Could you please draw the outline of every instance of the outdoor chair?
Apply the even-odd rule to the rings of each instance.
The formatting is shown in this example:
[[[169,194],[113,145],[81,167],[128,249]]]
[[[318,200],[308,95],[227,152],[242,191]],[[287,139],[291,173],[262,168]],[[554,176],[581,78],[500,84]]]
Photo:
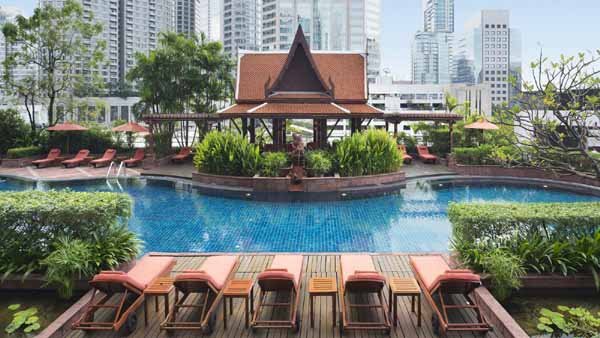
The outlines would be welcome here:
[[[145,150],[140,148],[141,149],[136,149],[136,150],[132,158],[127,159],[122,161],[124,163],[125,167],[134,167],[138,165],[144,160],[145,156]]]
[[[206,259],[198,270],[191,270],[185,271],[177,275],[174,282],[175,292],[175,301],[166,318],[160,325],[160,329],[169,333],[176,330],[199,330],[205,334],[210,334],[214,327],[214,323],[217,309],[223,297],[223,290],[227,284],[233,277],[239,265],[239,260],[237,256],[211,256]],[[182,321],[177,318],[179,312],[186,309],[198,309],[199,313],[199,317],[192,321]],[[193,295],[198,295],[198,297],[193,297]]]
[[[406,147],[404,144],[399,144],[397,147],[400,152],[402,153],[403,163],[408,164],[412,163],[413,157],[408,154]]]
[[[171,159],[171,162],[174,163],[183,163],[191,154],[191,148],[185,147],[183,149],[182,147],[178,154],[174,155]]]
[[[107,166],[113,161],[116,156],[117,152],[115,149],[107,149],[104,153],[102,157],[94,160],[90,161],[90,165],[91,165],[95,168],[103,167]]]
[[[93,331],[114,331],[124,335],[132,333],[137,328],[137,316],[136,311],[144,304],[145,298],[143,292],[158,277],[168,276],[176,262],[173,257],[157,257],[145,256],[127,273],[120,271],[103,271],[98,274],[90,281],[93,291],[91,299],[79,320],[75,321],[71,327],[76,330]],[[107,318],[95,318],[96,311],[101,310],[114,310],[114,315]],[[148,313],[144,312],[146,326]],[[100,292],[104,295],[99,296]]]
[[[434,164],[438,161],[438,157],[434,155],[430,154],[428,147],[424,145],[417,145],[417,149],[419,158],[425,163],[429,162]]]
[[[432,326],[435,333],[445,336],[448,331],[474,331],[484,333],[492,329],[482,315],[478,304],[470,295],[473,290],[482,285],[479,275],[475,274],[470,270],[452,270],[441,255],[430,255],[428,256],[410,256],[410,264],[415,276],[424,295],[433,310],[432,319]],[[451,321],[449,310],[456,311],[473,311],[475,322],[461,322]],[[464,300],[463,304],[456,304],[456,297],[451,301],[452,295],[460,297]]]
[[[86,161],[88,155],[89,155],[90,151],[86,149],[83,149],[78,152],[74,158],[62,161],[62,165],[66,168],[70,168],[79,166],[80,165]]]
[[[383,291],[387,279],[376,270],[370,255],[342,255],[340,259],[341,266],[340,295],[341,306],[340,325],[340,332],[343,334],[345,330],[382,330],[388,335],[391,331],[391,327],[388,315],[388,310],[383,297]],[[373,300],[368,296],[376,294],[375,301],[367,304],[363,302],[359,303],[352,299],[369,297],[368,299]],[[376,319],[371,318],[367,319],[363,313],[353,318],[351,314],[357,314],[356,311],[365,311],[370,310],[370,315],[374,315]]]
[[[32,164],[38,168],[43,168],[55,164],[58,160],[61,153],[61,150],[57,148],[52,148],[49,152],[46,158],[33,161]]]
[[[257,278],[260,289],[259,293],[258,302],[251,325],[253,331],[263,328],[289,328],[296,332],[300,330],[300,314],[298,311],[298,306],[300,299],[300,294],[303,264],[303,255],[276,255],[273,260],[269,268],[265,269]],[[266,308],[272,308],[274,313],[288,313],[287,319],[266,319],[262,318]],[[280,295],[289,295],[288,301],[280,301]]]

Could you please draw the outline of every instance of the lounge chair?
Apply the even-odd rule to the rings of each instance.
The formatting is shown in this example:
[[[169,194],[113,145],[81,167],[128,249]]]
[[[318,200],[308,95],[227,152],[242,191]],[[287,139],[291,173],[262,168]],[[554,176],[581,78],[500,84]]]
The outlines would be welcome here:
[[[475,331],[484,333],[492,329],[490,326],[482,315],[479,307],[474,299],[470,297],[470,293],[475,289],[481,285],[480,277],[469,270],[452,270],[442,256],[438,255],[431,255],[429,256],[411,256],[410,261],[411,267],[425,297],[429,303],[433,311],[432,318],[432,325],[434,332],[443,336],[449,331]],[[450,322],[448,310],[461,311],[473,311],[476,321],[468,323],[462,322]],[[449,295],[462,295],[464,298],[464,304],[449,304]]]
[[[438,161],[438,157],[429,153],[429,150],[427,146],[423,145],[417,145],[417,149],[419,158],[425,163],[429,162],[434,164]]]
[[[90,281],[93,291],[91,299],[80,319],[72,324],[72,328],[76,330],[93,331],[115,331],[125,335],[132,333],[137,327],[137,316],[136,312],[144,303],[145,298],[143,292],[156,278],[169,275],[176,262],[173,257],[157,257],[145,256],[127,273],[120,271],[103,271],[98,274]],[[114,309],[114,315],[108,319],[94,318],[94,314],[101,309]],[[145,311],[145,324],[147,325],[147,315]],[[98,292],[102,292],[103,296],[98,296]]]
[[[70,168],[78,166],[85,162],[87,159],[88,154],[89,155],[90,151],[86,149],[83,149],[78,152],[74,158],[62,161],[61,164],[66,168]]]
[[[257,306],[253,318],[251,325],[253,331],[262,328],[289,328],[297,332],[300,328],[300,315],[298,308],[302,276],[303,258],[301,255],[276,255],[273,260],[269,268],[259,274],[257,278],[260,289]],[[277,311],[282,313],[287,310],[288,315],[287,319],[274,319],[270,320],[262,318],[264,308],[273,308],[273,312]],[[276,293],[273,297],[278,297],[280,292],[289,294],[289,302],[273,301],[267,302],[267,297]]]
[[[136,166],[144,160],[145,156],[145,150],[143,149],[136,149],[136,150],[132,158],[121,161],[124,163],[125,167],[134,167]]]
[[[222,298],[222,291],[229,280],[234,276],[239,264],[239,259],[235,256],[211,256],[205,260],[199,270],[185,271],[176,276],[174,281],[175,291],[175,302],[165,320],[161,323],[160,329],[169,332],[176,330],[199,330],[203,333],[208,334],[212,332],[216,309],[219,305]],[[194,321],[178,321],[177,315],[179,311],[191,308],[199,309],[201,317],[197,318],[194,314]],[[193,298],[195,301],[185,303],[189,298]],[[193,294],[197,294],[202,297],[191,297]],[[194,302],[199,302],[202,304],[194,304]],[[180,293],[183,295],[180,299]]]
[[[378,272],[376,270],[370,255],[342,255],[340,260],[341,270],[340,291],[341,310],[340,319],[340,331],[343,335],[344,330],[382,330],[388,335],[391,331],[391,327],[388,315],[388,310],[383,297],[383,292],[385,285],[386,278]],[[379,303],[354,303],[351,299],[351,295],[369,295],[376,294]],[[379,319],[374,320],[373,318],[362,320],[360,316],[352,318],[353,310],[370,310]],[[377,310],[381,310],[381,314],[379,315]]]
[[[52,148],[49,152],[46,158],[33,161],[32,164],[38,168],[43,168],[55,164],[58,160],[61,153],[61,150],[57,148]]]
[[[191,154],[191,148],[185,147],[181,149],[178,154],[175,155],[171,158],[171,162],[174,163],[181,163],[185,161]]]
[[[108,166],[114,159],[117,153],[118,152],[114,149],[107,149],[104,153],[102,157],[94,160],[90,161],[90,165],[91,165],[96,168],[101,167]]]
[[[400,152],[402,153],[403,163],[408,164],[412,163],[413,157],[408,154],[407,151],[406,146],[403,144],[399,144],[397,147]]]

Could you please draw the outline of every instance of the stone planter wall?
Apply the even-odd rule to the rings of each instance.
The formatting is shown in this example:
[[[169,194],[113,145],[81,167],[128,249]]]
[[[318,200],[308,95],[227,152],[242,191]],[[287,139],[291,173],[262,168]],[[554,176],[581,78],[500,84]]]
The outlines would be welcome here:
[[[457,164],[455,160],[452,157],[448,162],[448,168],[453,171],[461,175],[476,176],[504,176],[520,178],[528,178],[553,180],[570,183],[582,184],[600,187],[600,180],[597,180],[591,177],[583,177],[568,173],[561,174],[536,168],[526,167],[503,167],[495,165],[467,165]]]

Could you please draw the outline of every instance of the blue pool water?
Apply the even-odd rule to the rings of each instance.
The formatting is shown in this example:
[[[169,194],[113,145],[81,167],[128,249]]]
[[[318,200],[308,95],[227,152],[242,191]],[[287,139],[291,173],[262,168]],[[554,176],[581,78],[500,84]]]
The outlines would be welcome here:
[[[221,198],[199,194],[188,185],[169,181],[144,179],[121,182],[123,190],[135,199],[134,214],[129,224],[130,228],[137,233],[145,243],[145,251],[178,252],[436,252],[447,251],[451,230],[446,211],[449,201],[569,202],[599,200],[597,197],[541,188],[504,185],[490,185],[440,186],[423,182],[409,183],[407,187],[396,194],[381,197],[348,201],[275,203]],[[80,183],[58,184],[35,184],[8,180],[0,184],[0,190],[14,190],[60,188],[68,187],[82,191],[120,191],[114,182],[109,186],[106,181],[91,181]]]

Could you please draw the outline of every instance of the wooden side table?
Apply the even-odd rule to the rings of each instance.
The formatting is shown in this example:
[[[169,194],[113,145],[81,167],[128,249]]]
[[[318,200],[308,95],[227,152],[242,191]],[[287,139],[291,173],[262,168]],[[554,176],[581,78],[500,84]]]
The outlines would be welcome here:
[[[421,327],[421,291],[416,280],[413,278],[392,277],[389,281],[389,294],[390,314],[393,310],[394,326],[397,326],[397,309],[398,303],[397,296],[411,296],[411,311],[415,313],[415,297],[418,301],[418,326]]]
[[[336,279],[333,277],[314,277],[309,280],[310,313],[311,327],[312,329],[314,326],[314,297],[321,296],[332,296],[333,320],[333,326],[336,327],[336,317],[337,295],[337,288]]]
[[[174,277],[159,277],[152,282],[144,291],[144,296],[155,296],[155,312],[159,311],[158,301],[158,297],[163,296],[164,300],[165,318],[167,317],[169,310],[169,293],[173,290],[174,286],[173,287]],[[146,326],[148,321],[147,314],[147,302],[144,302],[144,309],[145,315],[144,315]]]
[[[245,302],[245,325],[247,329],[249,326],[249,315],[254,313],[253,308],[254,304],[253,293],[253,286],[254,284],[252,279],[232,279],[227,284],[223,292],[224,297],[223,316],[223,323],[225,330],[227,327],[227,300],[229,299],[230,314],[233,314],[233,298],[242,298]]]

